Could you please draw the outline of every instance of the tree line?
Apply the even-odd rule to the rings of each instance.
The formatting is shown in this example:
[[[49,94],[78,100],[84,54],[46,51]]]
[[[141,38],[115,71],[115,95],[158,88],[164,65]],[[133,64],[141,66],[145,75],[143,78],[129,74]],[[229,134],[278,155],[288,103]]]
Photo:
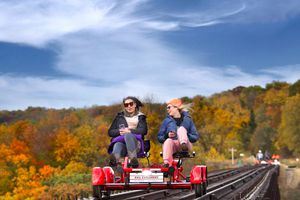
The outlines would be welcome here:
[[[121,103],[108,106],[94,106],[87,108],[51,109],[39,107],[29,107],[23,111],[0,111],[0,199],[50,199],[57,195],[63,195],[67,193],[77,193],[83,191],[90,191],[90,174],[92,166],[104,166],[107,161],[107,147],[110,141],[107,131],[116,113],[120,111]],[[284,157],[300,156],[300,80],[292,84],[275,81],[266,85],[265,87],[257,86],[244,87],[240,86],[230,90],[215,94],[209,97],[199,95],[192,97],[182,97],[183,102],[192,104],[190,113],[200,134],[200,140],[194,144],[194,149],[198,155],[194,162],[199,163],[204,163],[209,160],[219,160],[230,158],[229,148],[233,148],[248,155],[253,155],[260,149],[279,154]],[[144,99],[145,106],[141,110],[146,114],[149,129],[147,137],[151,142],[150,163],[158,163],[162,161],[159,154],[161,147],[156,137],[162,121],[166,114],[166,105],[161,103],[154,103],[153,98]]]

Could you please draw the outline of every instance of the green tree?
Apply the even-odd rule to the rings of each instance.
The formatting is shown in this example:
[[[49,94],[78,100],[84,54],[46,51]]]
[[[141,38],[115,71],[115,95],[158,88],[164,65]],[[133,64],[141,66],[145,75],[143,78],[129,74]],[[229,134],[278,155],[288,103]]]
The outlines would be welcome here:
[[[196,113],[200,113],[201,116],[195,116],[196,122],[199,126],[199,131],[201,134],[201,141],[204,146],[205,151],[209,151],[211,148],[211,146],[215,147],[219,153],[224,154],[228,153],[227,149],[232,147],[237,148],[242,148],[241,139],[241,131],[248,122],[249,120],[249,111],[241,106],[239,98],[235,93],[229,92],[225,92],[223,93],[214,95],[210,100],[210,104],[198,104],[202,108]],[[197,105],[195,109],[197,111]]]
[[[275,129],[271,128],[267,123],[261,123],[256,129],[251,139],[253,153],[258,151],[258,149],[264,150],[268,150],[270,152],[274,152],[273,143],[274,145],[274,138],[273,136],[277,133]]]
[[[297,81],[289,87],[289,96],[293,96],[300,93],[300,79]]]
[[[300,152],[300,114],[299,116],[300,110],[300,94],[296,94],[298,95],[288,98],[288,99],[286,103],[283,107],[282,117],[282,121],[279,130],[279,138],[278,143],[281,148],[285,147],[286,145],[291,152],[296,156],[299,156]]]
[[[266,89],[268,90],[272,88],[278,90],[282,89],[283,88],[289,87],[289,84],[286,82],[276,81],[274,81],[271,83],[266,84]]]
[[[251,87],[244,88],[241,93],[240,95],[241,105],[244,107],[248,108],[249,110],[254,109],[255,104],[258,96],[262,94],[264,91],[264,89],[262,87],[258,86],[249,86]]]

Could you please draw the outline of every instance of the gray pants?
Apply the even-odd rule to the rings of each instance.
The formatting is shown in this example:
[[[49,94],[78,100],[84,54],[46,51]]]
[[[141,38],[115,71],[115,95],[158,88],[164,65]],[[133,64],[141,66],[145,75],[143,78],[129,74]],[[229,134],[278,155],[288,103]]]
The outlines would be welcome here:
[[[124,138],[125,142],[126,143],[118,142],[114,144],[112,153],[116,158],[118,161],[121,157],[125,157],[128,153],[128,157],[131,159],[135,157],[135,158],[137,157],[138,147],[138,142],[135,136],[131,133],[128,133],[124,135]]]

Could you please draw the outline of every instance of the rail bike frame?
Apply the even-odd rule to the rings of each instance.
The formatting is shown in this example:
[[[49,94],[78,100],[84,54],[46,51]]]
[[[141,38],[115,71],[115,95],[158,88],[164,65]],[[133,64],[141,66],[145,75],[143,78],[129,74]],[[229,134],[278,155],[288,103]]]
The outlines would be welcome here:
[[[134,190],[145,189],[149,190],[162,189],[195,189],[195,195],[198,197],[206,193],[207,183],[207,167],[204,165],[198,165],[194,166],[190,172],[190,176],[188,177],[183,174],[182,159],[183,155],[179,155],[179,159],[173,161],[172,166],[167,168],[162,166],[151,168],[152,167],[140,168],[134,168],[128,167],[128,157],[126,157],[119,169],[120,176],[115,176],[114,170],[110,167],[94,167],[92,171],[92,176],[93,196],[97,199],[102,199],[103,196],[110,196],[111,191],[116,190]]]

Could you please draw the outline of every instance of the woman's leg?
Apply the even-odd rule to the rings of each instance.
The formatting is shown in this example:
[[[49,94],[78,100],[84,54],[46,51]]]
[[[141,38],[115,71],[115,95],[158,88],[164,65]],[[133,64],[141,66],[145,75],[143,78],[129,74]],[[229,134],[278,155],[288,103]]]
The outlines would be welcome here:
[[[125,142],[128,155],[128,156],[130,159],[135,158],[137,157],[138,147],[138,142],[134,134],[130,133],[128,133],[124,135]]]
[[[182,126],[180,126],[177,130],[177,134],[178,140],[182,148],[182,149],[183,150],[187,150],[191,151],[192,149],[192,144],[189,140],[187,134],[187,130]],[[183,149],[184,148],[186,148],[183,146],[186,146],[187,149]]]
[[[169,164],[171,167],[173,160],[173,153],[177,152],[179,147],[179,143],[178,140],[174,140],[169,138],[163,143],[163,156],[164,164]]]
[[[121,142],[118,142],[114,144],[112,153],[110,154],[108,162],[109,166],[113,167],[117,166],[117,165],[120,160],[120,158],[125,156],[127,152],[126,153],[126,148],[125,144]]]
[[[115,157],[118,162],[121,157],[125,157],[127,152],[126,149],[126,148],[125,144],[121,142],[118,142],[114,144],[112,153]]]

